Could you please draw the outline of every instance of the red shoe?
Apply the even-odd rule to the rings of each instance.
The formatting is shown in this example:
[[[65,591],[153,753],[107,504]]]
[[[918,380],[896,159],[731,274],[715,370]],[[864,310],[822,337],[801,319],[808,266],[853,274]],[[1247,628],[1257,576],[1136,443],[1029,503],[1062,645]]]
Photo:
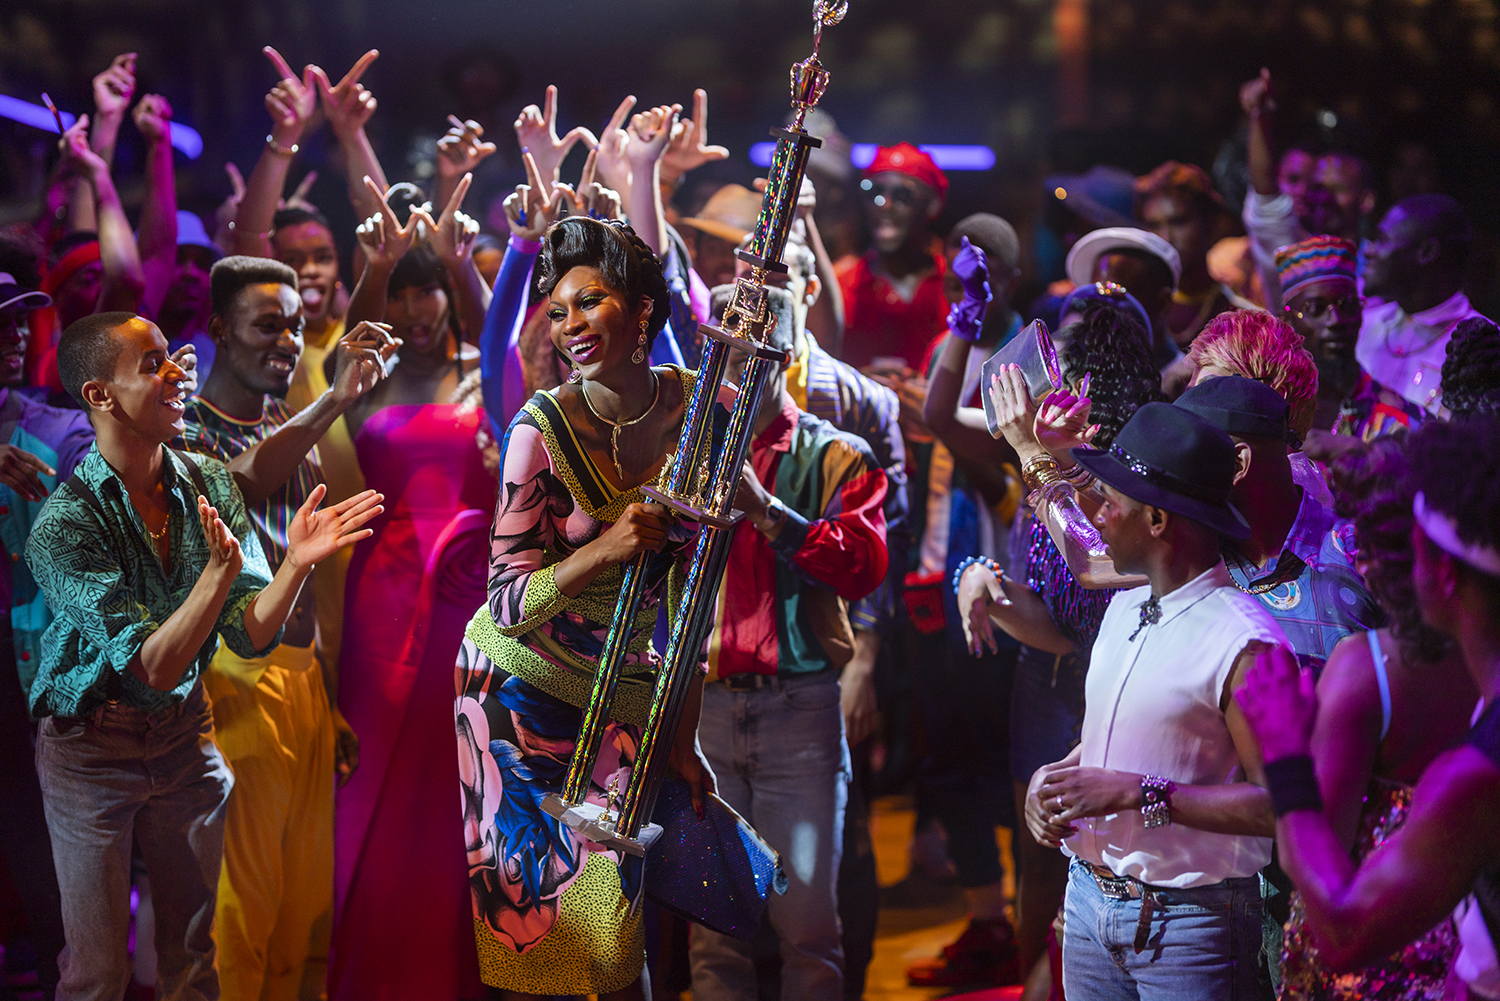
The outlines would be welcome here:
[[[1012,926],[1005,918],[994,919],[974,919],[955,942],[944,948],[942,956],[918,962],[907,969],[909,985],[921,987],[998,986],[1022,983],[1022,974]]]

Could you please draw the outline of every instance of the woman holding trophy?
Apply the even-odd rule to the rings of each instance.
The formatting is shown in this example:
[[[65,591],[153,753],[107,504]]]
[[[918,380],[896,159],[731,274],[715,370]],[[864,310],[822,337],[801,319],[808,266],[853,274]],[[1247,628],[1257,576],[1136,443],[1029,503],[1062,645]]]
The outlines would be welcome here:
[[[625,564],[647,552],[645,595],[629,635],[617,695],[585,799],[610,804],[624,789],[649,709],[659,657],[650,644],[660,602],[679,579],[681,557],[696,535],[660,505],[644,502],[641,486],[654,481],[677,444],[695,374],[676,366],[651,367],[650,347],[669,317],[668,289],[659,261],[629,226],[585,214],[554,222],[563,193],[547,191],[533,168],[531,180],[506,200],[514,253],[536,253],[552,343],[572,370],[565,385],[535,395],[510,424],[503,447],[502,486],[492,530],[486,605],[470,624],[458,661],[456,719],[476,939],[482,979],[502,997],[591,994],[620,999],[648,997],[640,909],[641,861],[588,840],[542,810],[543,799],[561,791],[615,608]],[[669,761],[699,796],[713,781],[695,745],[701,678],[696,680]],[[660,136],[671,132],[669,113],[654,123]]]

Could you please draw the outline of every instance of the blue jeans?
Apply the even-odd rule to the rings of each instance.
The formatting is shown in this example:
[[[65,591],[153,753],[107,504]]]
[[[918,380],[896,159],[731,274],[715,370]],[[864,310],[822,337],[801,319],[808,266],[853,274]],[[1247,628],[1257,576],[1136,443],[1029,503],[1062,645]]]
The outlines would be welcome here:
[[[212,721],[201,683],[176,708],[152,715],[120,705],[109,705],[84,720],[44,718],[39,726],[36,759],[59,886],[67,945],[62,956],[57,1001],[116,1001],[124,995],[131,971],[128,953],[131,844],[139,844],[151,883],[157,927],[158,980],[156,997],[162,1001],[213,1001],[219,997],[212,928],[222,856],[225,808],[233,778],[214,742]]]
[[[830,672],[791,680],[753,691],[731,691],[718,682],[705,685],[699,734],[701,746],[715,773],[719,796],[743,816],[779,854],[790,886],[784,895],[770,894],[767,919],[780,940],[783,999],[842,999],[843,957],[836,895],[850,763],[845,741],[837,675]],[[690,952],[693,995],[696,1001],[755,1000],[757,992],[751,944],[695,925],[692,929]]]
[[[1072,860],[1065,902],[1063,954],[1064,993],[1070,998],[1107,1001],[1252,1001],[1261,997],[1258,960],[1262,938],[1261,918],[1262,904],[1258,877],[1235,878],[1193,889],[1150,889],[1155,901],[1145,949],[1134,950],[1143,901],[1107,899],[1083,862]]]

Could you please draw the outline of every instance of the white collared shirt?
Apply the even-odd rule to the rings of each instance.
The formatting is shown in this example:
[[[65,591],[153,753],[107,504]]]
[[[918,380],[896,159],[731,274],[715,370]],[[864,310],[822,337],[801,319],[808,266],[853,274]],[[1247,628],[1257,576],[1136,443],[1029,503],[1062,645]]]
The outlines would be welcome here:
[[[1461,291],[1436,306],[1408,316],[1397,302],[1371,298],[1365,305],[1355,358],[1374,380],[1435,415],[1441,410],[1441,372],[1453,328],[1464,319],[1481,315]]]
[[[1116,593],[1105,615],[1093,650],[1086,683],[1086,708],[1081,737],[1081,765],[1164,777],[1179,785],[1214,785],[1244,781],[1244,772],[1220,704],[1236,659],[1251,641],[1290,646],[1275,619],[1251,596],[1236,588],[1223,561],[1160,600],[1160,621],[1140,628],[1140,606],[1151,597],[1150,585]],[[1078,831],[1064,843],[1070,854],[1149,884],[1175,888],[1205,886],[1229,878],[1251,876],[1271,861],[1271,838],[1213,833],[1175,824],[1147,830],[1139,809],[1075,822]]]

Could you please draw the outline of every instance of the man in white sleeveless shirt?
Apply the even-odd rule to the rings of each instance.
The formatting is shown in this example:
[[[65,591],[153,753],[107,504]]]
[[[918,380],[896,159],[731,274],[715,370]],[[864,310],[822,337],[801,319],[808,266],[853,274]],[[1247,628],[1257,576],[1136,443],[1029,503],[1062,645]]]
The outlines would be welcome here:
[[[1073,454],[1100,481],[1104,502],[1095,518],[1119,572],[1145,574],[1151,584],[1116,594],[1105,616],[1090,660],[1081,743],[1066,759],[1040,768],[1031,781],[1026,808],[1028,827],[1040,843],[1062,847],[1073,858],[1065,903],[1063,982],[1066,995],[1096,1001],[1258,998],[1262,903],[1256,873],[1270,861],[1274,819],[1257,746],[1233,697],[1258,653],[1270,646],[1289,646],[1280,625],[1255,599],[1235,587],[1220,555],[1220,535],[1244,540],[1250,528],[1229,500],[1237,461],[1232,439],[1196,415],[1168,404],[1150,403],[1138,409],[1107,452],[1079,447]]]

